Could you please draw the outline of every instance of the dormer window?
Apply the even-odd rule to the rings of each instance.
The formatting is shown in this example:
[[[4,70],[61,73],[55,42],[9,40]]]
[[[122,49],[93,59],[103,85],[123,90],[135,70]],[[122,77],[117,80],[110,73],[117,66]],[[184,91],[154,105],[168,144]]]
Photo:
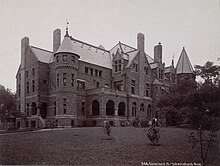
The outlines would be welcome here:
[[[122,70],[122,61],[120,60],[115,60],[115,72],[123,71]]]
[[[66,62],[67,60],[67,55],[63,55],[63,62]]]

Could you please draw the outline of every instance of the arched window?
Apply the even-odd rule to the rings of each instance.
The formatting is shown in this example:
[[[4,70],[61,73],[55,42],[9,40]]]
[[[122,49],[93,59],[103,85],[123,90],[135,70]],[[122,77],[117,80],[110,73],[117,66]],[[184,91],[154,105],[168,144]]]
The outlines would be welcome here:
[[[114,102],[111,100],[109,100],[106,104],[106,115],[114,115]]]
[[[136,114],[137,106],[136,102],[133,102],[132,111],[132,116],[136,117]]]
[[[144,106],[143,102],[140,106],[140,111],[143,111],[144,113]]]
[[[125,116],[125,103],[124,102],[120,102],[118,106],[118,115],[121,116]]]
[[[95,99],[92,103],[92,115],[99,115],[99,108],[100,110],[99,102],[96,100]]]
[[[150,119],[152,115],[151,109],[151,105],[149,103],[147,110],[147,115]]]

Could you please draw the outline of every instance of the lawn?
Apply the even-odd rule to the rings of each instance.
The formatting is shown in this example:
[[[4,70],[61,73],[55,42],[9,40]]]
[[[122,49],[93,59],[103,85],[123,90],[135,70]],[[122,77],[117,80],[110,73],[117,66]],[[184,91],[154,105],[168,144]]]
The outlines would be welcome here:
[[[141,128],[125,127],[127,128],[112,128],[112,136],[110,137],[103,133],[103,128],[82,128],[45,130],[41,131],[19,133],[1,134],[0,137],[0,164],[7,165],[111,165],[141,165],[141,162],[156,163],[199,163],[200,159],[195,149],[191,149],[191,147],[187,141],[186,135],[192,131],[178,128],[161,128],[160,135],[161,135],[160,146],[152,146]],[[210,152],[213,154],[209,156],[208,163],[213,166],[217,166],[220,162],[219,158],[220,154],[219,149],[216,149]]]

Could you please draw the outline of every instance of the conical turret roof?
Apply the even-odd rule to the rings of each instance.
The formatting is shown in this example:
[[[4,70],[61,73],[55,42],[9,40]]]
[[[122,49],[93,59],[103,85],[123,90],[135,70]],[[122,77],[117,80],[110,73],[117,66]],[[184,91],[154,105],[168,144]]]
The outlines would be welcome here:
[[[75,49],[74,48],[73,42],[72,42],[71,38],[67,35],[66,34],[59,48],[55,54],[60,53],[68,53],[77,54]]]
[[[176,74],[189,73],[193,73],[193,68],[186,52],[184,46],[181,53],[181,54],[176,67]]]

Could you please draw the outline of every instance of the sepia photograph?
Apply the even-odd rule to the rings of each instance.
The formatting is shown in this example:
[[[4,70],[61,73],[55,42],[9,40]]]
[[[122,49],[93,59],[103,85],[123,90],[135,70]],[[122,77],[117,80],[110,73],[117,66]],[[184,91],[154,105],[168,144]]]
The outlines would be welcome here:
[[[107,165],[140,166],[220,166],[220,160],[220,0],[0,0],[0,150],[0,165],[67,165],[88,166],[93,165],[103,166]]]

